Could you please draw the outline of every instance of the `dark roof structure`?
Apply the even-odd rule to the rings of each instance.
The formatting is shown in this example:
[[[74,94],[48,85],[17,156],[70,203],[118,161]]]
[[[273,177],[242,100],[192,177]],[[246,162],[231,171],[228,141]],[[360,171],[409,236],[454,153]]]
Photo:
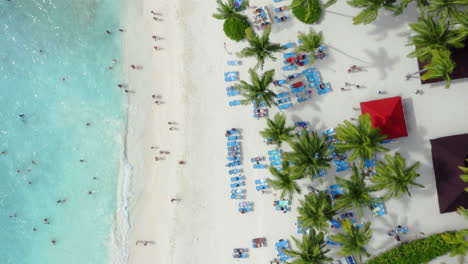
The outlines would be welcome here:
[[[370,113],[372,124],[375,128],[381,128],[381,133],[387,135],[387,139],[392,139],[397,138],[404,137],[408,136],[404,112],[401,97],[393,97],[389,98],[382,99],[365,102],[360,102],[361,110],[362,114]]]
[[[464,78],[468,78],[468,37],[465,41],[465,47],[451,50],[451,57],[453,61],[454,61],[456,65],[454,70],[451,75],[450,74],[452,80],[460,79]],[[445,81],[441,78],[436,78],[438,79],[420,80],[422,84],[440,82]],[[422,68],[428,63],[423,63],[418,60],[419,71],[420,70],[424,69]]]
[[[460,179],[462,172],[457,166],[465,166],[465,161],[468,157],[468,134],[460,134],[462,135],[457,135],[439,138],[430,140],[432,148],[432,157],[439,203],[439,207],[440,213],[444,213],[456,211],[457,207],[462,206],[468,209],[468,192],[463,191],[467,184]]]

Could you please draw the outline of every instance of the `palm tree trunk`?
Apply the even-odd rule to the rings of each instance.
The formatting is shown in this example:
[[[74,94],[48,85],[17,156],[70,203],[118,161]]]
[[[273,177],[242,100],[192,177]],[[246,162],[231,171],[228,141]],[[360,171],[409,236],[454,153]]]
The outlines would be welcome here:
[[[422,70],[412,73],[410,73],[406,75],[405,74],[405,79],[408,80],[414,75],[424,73],[428,70],[426,69],[422,69]]]

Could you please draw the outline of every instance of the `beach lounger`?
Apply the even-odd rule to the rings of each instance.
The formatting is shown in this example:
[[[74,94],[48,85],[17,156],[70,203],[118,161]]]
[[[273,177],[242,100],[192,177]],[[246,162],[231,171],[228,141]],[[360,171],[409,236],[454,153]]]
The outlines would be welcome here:
[[[287,97],[277,100],[276,101],[277,104],[281,104],[286,103],[290,101],[290,98]]]
[[[253,207],[253,202],[252,202],[242,201],[244,202],[239,202],[239,207]]]
[[[306,101],[310,99],[310,98],[303,97],[299,97],[297,100],[298,103],[301,103]]]
[[[330,188],[332,190],[339,189],[343,189],[343,187],[342,186],[338,184],[333,184],[335,185],[330,185],[329,189]]]
[[[265,190],[266,189],[270,187],[267,185],[257,185],[256,188],[257,191]]]
[[[273,161],[269,164],[271,164],[271,166],[281,166],[282,165],[282,161]]]
[[[302,74],[306,75],[309,74],[316,72],[316,69],[313,67],[306,69],[303,71],[302,70]]]
[[[298,55],[294,52],[290,52],[292,53],[287,53],[282,56],[286,59],[293,57],[295,57]]]
[[[241,169],[231,169],[231,171],[230,169],[228,173],[231,175],[236,174],[237,174],[241,172]]]
[[[279,99],[285,97],[289,95],[289,92],[284,92],[277,94],[276,97],[277,98]]]
[[[297,93],[302,92],[304,91],[304,87],[302,86],[297,88],[291,89],[292,94],[293,93]]]
[[[229,104],[229,106],[234,106],[241,105],[241,101],[239,100],[233,100],[235,101],[230,101]]]
[[[286,80],[275,80],[274,82],[273,80],[273,84],[276,86],[280,86],[286,83]]]
[[[267,165],[263,164],[255,164],[254,163],[253,168],[258,169],[263,169],[267,168]]]
[[[283,66],[282,69],[282,70],[287,71],[292,71],[297,69],[297,66],[293,65],[285,65],[287,66]]]
[[[227,95],[230,96],[235,96],[240,95],[240,92],[238,91],[234,91],[230,92],[227,92]]]
[[[227,87],[226,88],[227,93],[228,92],[234,91],[238,90],[233,86],[229,86]]]
[[[246,190],[244,189],[231,189],[231,194],[244,194]]]
[[[281,155],[273,155],[269,157],[270,162],[271,161],[280,160],[282,159]]]
[[[235,176],[237,177],[232,177],[230,178],[231,182],[243,181],[245,178],[244,176]]]
[[[332,219],[328,221],[330,222],[330,224],[334,227],[338,229],[341,228],[341,224],[337,221],[333,219]]]
[[[227,145],[228,147],[233,146],[239,146],[239,142],[237,141],[231,141],[227,142]]]
[[[281,154],[282,151],[280,150],[270,150],[272,151],[268,151],[268,155],[277,155]]]
[[[371,203],[372,211],[373,216],[381,216],[386,214],[385,208],[382,202],[381,198],[377,198],[377,202]]]
[[[292,105],[292,103],[287,103],[289,104],[286,104],[278,106],[278,109],[283,110],[290,108]]]
[[[226,72],[224,73],[225,79],[223,79],[227,82],[230,82],[238,80],[238,77],[239,73],[237,72]]]
[[[233,194],[231,195],[231,199],[242,199],[240,200],[245,199],[245,195]]]
[[[283,44],[282,47],[287,49],[290,48],[294,47],[297,45],[293,42],[288,42],[290,43]],[[280,12],[284,10],[279,11],[276,11],[276,10],[280,8],[275,8],[276,13],[277,12]]]
[[[257,184],[263,184],[267,183],[267,180],[265,179],[256,179],[255,182],[255,184],[259,185]]]
[[[293,257],[290,257],[292,256],[286,255],[281,257],[280,256],[280,261],[285,262]]]
[[[226,62],[228,63],[227,64],[231,66],[238,65],[242,64],[241,63],[241,61],[235,60],[230,60]]]
[[[238,208],[238,211],[241,213],[247,213],[252,211],[254,209],[250,207],[240,207],[242,208]]]
[[[292,74],[287,76],[287,80],[292,80],[300,76],[302,74],[298,73],[294,73],[296,74]]]
[[[296,88],[303,86],[303,84],[300,80],[299,82],[294,83],[290,85],[290,87],[291,89]]]
[[[282,240],[276,243],[275,244],[276,248],[282,248],[286,246],[288,246],[288,244],[289,244],[287,240]]]
[[[240,139],[240,137],[238,136],[230,136],[228,137],[227,137],[229,141],[234,141]]]
[[[325,83],[323,88],[320,88],[320,86],[317,86],[316,88],[318,92],[319,95],[321,95],[326,93],[330,91],[331,91],[331,89],[329,85],[329,83]]]
[[[236,156],[229,156],[227,159],[230,161],[240,161],[240,156],[238,155],[234,155]]]
[[[245,186],[245,182],[238,182],[230,184],[231,188],[237,188],[243,186]]]

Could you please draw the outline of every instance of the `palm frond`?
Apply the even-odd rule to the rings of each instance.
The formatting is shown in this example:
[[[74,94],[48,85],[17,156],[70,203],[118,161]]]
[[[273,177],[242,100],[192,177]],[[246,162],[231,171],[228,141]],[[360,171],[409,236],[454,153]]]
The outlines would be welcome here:
[[[253,103],[256,108],[258,108],[260,104],[265,103],[269,108],[272,105],[276,105],[275,101],[276,95],[273,91],[269,90],[268,87],[271,83],[273,81],[272,76],[274,74],[274,70],[268,71],[260,77],[253,69],[249,69],[249,73],[251,78],[252,85],[242,80],[238,84],[234,86],[241,91],[241,95],[245,98],[240,103],[245,104]]]
[[[451,54],[449,50],[442,49],[438,50],[432,50],[431,55],[432,53],[432,58],[430,64],[425,65],[424,68],[428,71],[420,77],[423,80],[433,79],[436,78],[440,78],[444,79],[446,83],[445,87],[448,88],[450,87],[451,79],[451,74],[455,68],[455,62],[451,58]]]
[[[352,255],[357,256],[362,260],[362,256],[370,256],[365,247],[371,239],[372,235],[372,231],[370,228],[370,222],[365,223],[362,227],[354,226],[352,222],[348,219],[345,219],[342,223],[343,233],[335,235],[331,235],[331,239],[336,242],[344,244],[338,254],[344,256]]]
[[[318,193],[320,194],[311,193],[305,196],[305,200],[300,200],[300,206],[298,209],[299,215],[297,219],[301,221],[301,225],[305,228],[315,228],[321,230],[326,230],[329,224],[328,220],[331,220],[336,213],[336,209],[333,207],[330,196],[322,192]]]
[[[295,242],[297,250],[285,250],[285,253],[293,258],[292,264],[327,264],[333,259],[326,255],[331,250],[325,249],[326,243],[324,238],[325,236],[323,232],[317,232],[312,228],[308,234],[303,234],[301,241],[294,237],[291,238]]]

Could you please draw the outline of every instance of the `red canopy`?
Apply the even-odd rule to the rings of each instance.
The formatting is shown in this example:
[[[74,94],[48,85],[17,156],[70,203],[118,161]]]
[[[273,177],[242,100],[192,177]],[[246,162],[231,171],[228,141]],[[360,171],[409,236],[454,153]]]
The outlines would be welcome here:
[[[388,98],[360,103],[362,114],[369,113],[371,117],[373,126],[381,129],[382,133],[387,135],[389,137],[386,139],[391,139],[408,136],[407,131],[406,123],[402,105],[401,97],[391,97],[393,98]]]

